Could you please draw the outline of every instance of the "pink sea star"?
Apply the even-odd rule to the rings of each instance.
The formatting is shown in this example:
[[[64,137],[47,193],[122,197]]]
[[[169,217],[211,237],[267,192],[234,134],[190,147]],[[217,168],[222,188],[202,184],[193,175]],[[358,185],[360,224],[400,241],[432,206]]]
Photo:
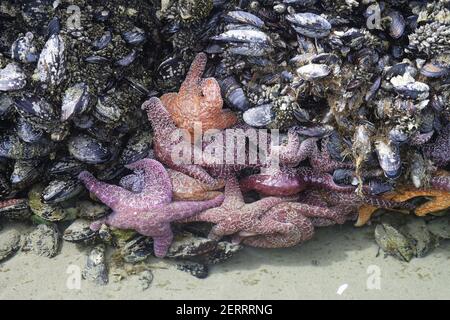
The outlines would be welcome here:
[[[84,171],[79,174],[79,178],[85,185],[87,189],[106,205],[113,209],[112,213],[105,218],[92,223],[91,228],[97,231],[103,223],[121,229],[133,229],[142,234],[154,238],[154,252],[157,257],[164,257],[173,239],[170,223],[177,220],[189,217],[203,210],[220,205],[225,197],[219,196],[209,201],[186,201],[172,202],[172,187],[170,179],[166,170],[159,162],[151,159],[143,159],[132,164],[125,166],[142,176],[142,190],[138,192],[133,192],[122,187],[101,182],[88,172]]]
[[[328,224],[343,224],[349,211],[342,207],[329,208],[296,202],[278,204],[261,217],[261,223],[266,226],[265,231],[260,228],[248,228],[245,232],[241,232],[232,238],[234,242],[241,242],[250,246],[268,248],[273,248],[292,247],[313,237],[315,224],[313,219],[319,219],[322,221],[328,221]],[[282,223],[286,226],[282,233],[272,226]]]
[[[202,221],[214,223],[216,225],[210,230],[209,238],[217,240],[226,235],[231,235],[240,232],[245,232],[248,230],[258,233],[266,233],[268,229],[277,231],[283,233],[289,232],[291,225],[284,223],[265,220],[264,221],[259,218],[276,205],[294,199],[292,198],[269,197],[247,204],[245,203],[236,178],[232,177],[227,180],[225,188],[225,199],[223,203],[220,207],[209,209],[187,219],[182,220],[181,222],[189,222]]]

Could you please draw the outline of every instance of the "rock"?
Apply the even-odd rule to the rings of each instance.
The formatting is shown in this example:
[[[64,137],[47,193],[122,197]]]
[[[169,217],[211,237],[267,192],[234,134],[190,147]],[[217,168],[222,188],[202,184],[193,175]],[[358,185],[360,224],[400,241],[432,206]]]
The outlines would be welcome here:
[[[0,262],[5,260],[9,258],[17,252],[20,247],[20,241],[21,237],[19,232],[15,230],[9,230],[4,232],[0,233]]]
[[[166,257],[176,259],[193,261],[205,264],[215,264],[228,259],[243,247],[242,246],[233,244],[225,241],[218,242],[207,238],[200,237],[188,232],[184,232],[176,236],[174,241],[172,244]]]
[[[207,277],[209,273],[208,266],[204,264],[192,262],[185,262],[187,263],[177,264],[177,269],[183,271],[187,272],[196,277],[200,279],[203,279]]]
[[[375,238],[377,243],[384,252],[395,257],[400,260],[408,262],[413,258],[414,254],[414,250],[411,241],[395,228],[391,225],[386,223],[382,223],[377,225],[375,229]]]
[[[140,273],[138,278],[140,287],[143,291],[148,289],[150,286],[152,282],[154,277],[152,272],[149,270],[145,270]]]
[[[446,239],[450,239],[450,217],[448,216],[442,216],[444,217],[440,217],[436,218],[428,223],[427,226],[428,230],[434,235],[439,238]]]
[[[39,224],[36,229],[27,235],[24,246],[22,247],[22,251],[30,251],[37,255],[45,257],[51,258],[57,255],[59,249],[60,243],[60,235],[55,224],[48,225],[46,224]]]
[[[408,238],[412,240],[413,248],[415,252],[414,255],[417,257],[422,257],[426,255],[430,250],[436,246],[436,238],[430,232],[427,228],[425,221],[421,218],[411,217],[407,223],[407,224],[400,228],[400,231]]]

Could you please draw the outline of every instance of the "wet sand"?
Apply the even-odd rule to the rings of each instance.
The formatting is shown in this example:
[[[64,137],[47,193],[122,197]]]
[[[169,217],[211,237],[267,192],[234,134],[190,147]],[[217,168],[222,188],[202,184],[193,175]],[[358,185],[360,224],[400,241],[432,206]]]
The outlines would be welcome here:
[[[408,264],[386,256],[382,252],[377,256],[378,248],[373,237],[373,227],[355,228],[349,225],[318,229],[313,240],[294,248],[270,250],[247,248],[231,259],[219,265],[212,266],[209,277],[205,279],[198,279],[185,272],[176,270],[174,266],[154,258],[148,260],[153,269],[154,279],[150,287],[144,291],[140,288],[137,276],[132,276],[117,282],[111,276],[109,285],[99,287],[83,279],[80,289],[69,289],[66,284],[69,276],[67,272],[69,266],[77,266],[83,268],[86,260],[87,250],[77,245],[65,242],[59,255],[51,259],[36,256],[31,253],[18,252],[14,257],[0,264],[0,299],[392,299],[450,299],[450,241],[446,241],[424,258],[414,259]],[[378,282],[377,271],[380,276]]]

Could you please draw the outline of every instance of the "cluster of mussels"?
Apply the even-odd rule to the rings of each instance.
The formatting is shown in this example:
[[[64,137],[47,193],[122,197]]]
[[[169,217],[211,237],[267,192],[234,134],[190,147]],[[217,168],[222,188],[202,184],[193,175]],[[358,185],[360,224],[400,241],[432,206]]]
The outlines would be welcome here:
[[[0,233],[0,262],[20,249],[51,258],[58,253],[62,240],[92,247],[83,276],[102,285],[109,281],[105,256],[106,248],[116,248],[112,261],[119,276],[139,272],[145,289],[153,278],[147,260],[152,255],[176,260],[178,268],[203,278],[208,274],[208,266],[231,257],[244,246],[275,248],[294,246],[312,237],[316,228],[356,220],[357,227],[367,223],[375,212],[397,211],[422,216],[403,225],[381,221],[374,230],[377,242],[384,251],[404,260],[423,255],[441,239],[450,238],[450,217],[444,216],[450,201],[450,1],[292,0],[227,1],[223,0],[171,0],[167,1],[21,0],[0,3],[0,128],[0,223],[15,220],[34,224],[35,230],[23,236],[13,228]],[[268,141],[268,154],[278,154],[278,167],[260,159],[250,159],[250,150],[265,131],[281,132],[281,144]],[[170,139],[182,128],[203,157],[183,164],[173,159],[181,140]],[[218,140],[224,142],[216,153],[231,155],[232,161],[221,162],[208,156]],[[213,137],[205,135],[201,144],[195,143],[197,124],[204,130],[215,129]],[[246,144],[231,143],[225,138],[229,129]]]

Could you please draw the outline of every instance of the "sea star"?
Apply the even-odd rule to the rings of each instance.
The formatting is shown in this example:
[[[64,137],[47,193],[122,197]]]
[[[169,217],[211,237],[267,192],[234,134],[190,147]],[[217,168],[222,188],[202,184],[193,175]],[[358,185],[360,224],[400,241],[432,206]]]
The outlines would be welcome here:
[[[294,246],[311,238],[314,233],[314,224],[313,219],[320,219],[329,221],[332,224],[343,224],[346,220],[347,211],[337,208],[329,208],[302,203],[294,202],[289,203],[282,203],[277,205],[267,212],[261,219],[261,223],[267,227],[264,231],[259,228],[252,229],[251,227],[233,237],[233,242],[241,242],[250,246],[268,248],[278,248]],[[285,228],[287,232],[279,232],[270,228],[280,223],[287,224],[290,228]]]
[[[272,153],[272,148],[270,140],[270,136],[265,140],[261,138],[267,145],[267,152],[264,158],[259,155],[255,159],[251,159],[250,154],[250,148],[261,149],[260,138],[263,134],[258,131],[254,131],[258,146],[235,143],[231,145],[227,145],[227,137],[230,129],[219,131],[215,137],[220,137],[224,143],[215,144],[210,140],[211,136],[206,136],[203,144],[197,145],[186,144],[185,141],[191,139],[184,134],[184,132],[176,127],[169,114],[158,98],[154,97],[146,101],[141,107],[146,111],[154,131],[154,151],[156,158],[170,168],[181,172],[201,181],[214,189],[221,182],[214,178],[227,178],[235,175],[238,171],[249,167],[254,168],[266,167],[270,165],[270,156]],[[245,141],[247,135],[246,130],[251,128],[240,124],[234,129],[239,129],[230,133],[239,141]],[[297,148],[296,144],[289,144],[286,146],[275,146],[274,151],[278,151],[281,159],[284,153],[295,153],[289,148]],[[199,158],[194,155],[197,153],[201,155]],[[211,150],[214,150],[214,155],[211,154]],[[232,159],[227,159],[230,155]],[[240,160],[242,155],[243,161]]]
[[[435,175],[430,178],[430,185],[434,188],[436,189],[445,191],[450,192],[450,173],[444,170],[438,170],[435,174]]]
[[[98,199],[111,208],[113,212],[105,218],[91,224],[92,230],[98,230],[103,223],[121,229],[133,229],[143,235],[152,237],[154,241],[154,252],[157,257],[164,257],[173,239],[170,222],[189,217],[203,210],[220,205],[225,197],[219,196],[209,201],[186,201],[172,202],[172,186],[168,173],[160,163],[151,159],[142,159],[125,167],[143,176],[143,186],[141,192],[133,192],[122,187],[105,183],[97,180],[90,172],[84,171],[79,174],[79,178],[85,185],[88,190],[94,194]]]
[[[214,223],[215,225],[211,230],[208,237],[212,239],[217,240],[226,235],[231,235],[240,232],[245,232],[249,229],[251,233],[267,233],[267,230],[274,230],[272,232],[289,233],[292,227],[291,225],[281,222],[276,222],[265,220],[260,220],[261,217],[274,206],[281,203],[293,200],[293,198],[269,197],[247,204],[245,203],[236,178],[232,177],[227,179],[225,187],[225,199],[220,207],[209,209],[189,218],[183,220],[178,222],[192,222],[201,221]]]
[[[284,152],[280,152],[280,163],[290,167],[295,167],[308,158],[311,166],[314,170],[322,172],[331,172],[338,168],[343,169],[354,169],[355,167],[353,163],[344,162],[340,162],[332,159],[327,149],[328,138],[323,138],[321,141],[321,149],[320,151],[317,145],[318,138],[308,138],[302,141],[297,133],[295,129],[288,131],[289,142],[288,145],[284,150]]]
[[[261,194],[268,196],[287,196],[296,194],[304,190],[309,187],[318,188],[323,188],[339,192],[351,192],[355,190],[355,186],[342,186],[338,185],[333,181],[333,177],[329,174],[325,172],[320,172],[308,167],[293,168],[285,167],[278,169],[270,169],[263,173],[253,175],[243,178],[240,183],[242,190],[245,191],[255,190]]]
[[[318,206],[338,208],[343,212],[352,213],[358,213],[358,217],[355,226],[362,226],[369,220],[370,216],[366,219],[367,212],[373,209],[372,213],[381,208],[393,210],[405,213],[416,208],[411,204],[407,203],[397,199],[395,200],[390,197],[386,194],[381,196],[365,195],[360,195],[356,193],[338,193],[327,190],[309,190],[300,194],[300,201],[306,203]],[[317,226],[320,224],[324,226],[329,225],[328,221],[321,220],[314,224]]]
[[[450,124],[447,125],[440,133],[434,142],[425,144],[422,148],[423,151],[426,156],[433,161],[435,165],[442,168],[446,166],[450,161]]]
[[[219,131],[213,136],[206,135],[204,142],[200,145],[185,144],[186,140],[191,140],[181,130],[176,127],[169,114],[158,98],[154,97],[143,103],[142,108],[146,111],[154,131],[154,150],[156,158],[170,168],[188,175],[214,188],[220,183],[216,178],[227,178],[233,176],[239,171],[246,168],[266,168],[272,165],[271,155],[279,155],[280,165],[293,166],[308,158],[313,167],[321,171],[329,171],[335,168],[353,168],[353,164],[337,162],[331,159],[325,147],[319,152],[316,138],[310,138],[300,143],[298,135],[293,129],[288,132],[289,142],[285,145],[273,145],[270,135],[264,138],[261,132],[257,131],[252,132],[257,145],[252,143],[244,144],[234,143],[228,144],[230,129]],[[239,123],[232,132],[232,136],[239,141],[245,141],[249,129],[255,130]],[[267,151],[264,157],[257,156],[251,160],[251,151],[260,150],[262,143],[267,143]],[[220,139],[223,143],[216,144],[208,138],[212,137]],[[214,156],[210,151],[214,149]],[[195,157],[198,153],[201,157]]]
[[[189,176],[180,172],[174,170],[168,169],[169,176],[171,180],[173,188],[173,196],[175,200],[195,200],[199,201],[212,199],[222,194],[222,192],[216,191],[224,187],[225,183],[216,186],[212,188],[196,179]]]
[[[189,163],[178,163],[173,159],[173,155],[176,154],[174,150],[186,137],[180,136],[182,133],[175,125],[168,112],[164,107],[159,99],[154,97],[144,102],[141,108],[146,111],[154,132],[153,147],[155,157],[170,168],[186,174],[201,181],[211,187],[215,187],[221,183],[209,175],[209,173],[199,165],[192,161]]]
[[[196,122],[201,124],[203,132],[210,129],[222,129],[230,127],[236,123],[237,119],[235,115],[231,110],[222,110],[223,104],[220,87],[216,79],[212,78],[208,78],[202,79],[202,75],[205,69],[207,58],[205,53],[199,53],[195,58],[185,79],[180,88],[178,93],[167,93],[160,97],[163,104],[169,112],[177,127],[187,129],[192,135],[194,131],[194,125]]]

